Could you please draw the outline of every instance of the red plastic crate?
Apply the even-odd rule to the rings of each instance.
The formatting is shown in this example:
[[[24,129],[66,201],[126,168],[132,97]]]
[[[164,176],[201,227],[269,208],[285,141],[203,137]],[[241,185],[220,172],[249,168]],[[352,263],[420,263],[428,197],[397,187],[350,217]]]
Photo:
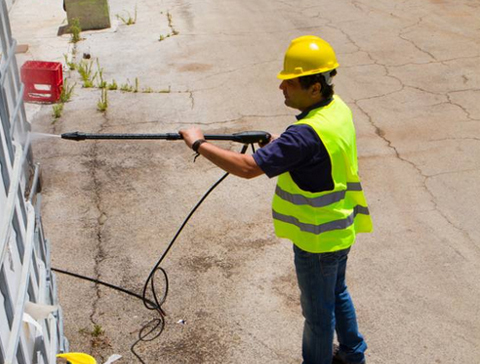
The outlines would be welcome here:
[[[54,102],[58,101],[63,85],[63,77],[62,64],[58,62],[32,61],[27,61],[21,68],[21,79],[25,86],[24,96],[24,100],[28,102]]]

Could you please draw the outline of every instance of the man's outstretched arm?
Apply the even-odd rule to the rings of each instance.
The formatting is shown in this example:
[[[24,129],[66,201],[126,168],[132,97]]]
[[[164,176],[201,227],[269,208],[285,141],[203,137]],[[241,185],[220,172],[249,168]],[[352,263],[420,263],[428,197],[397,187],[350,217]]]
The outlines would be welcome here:
[[[210,143],[204,143],[199,146],[198,153],[225,171],[240,177],[250,179],[258,176],[264,173],[257,164],[252,156],[231,151],[220,148]],[[193,127],[191,128],[179,131],[188,147],[191,148],[193,143],[196,141],[204,138],[203,132],[198,127]]]

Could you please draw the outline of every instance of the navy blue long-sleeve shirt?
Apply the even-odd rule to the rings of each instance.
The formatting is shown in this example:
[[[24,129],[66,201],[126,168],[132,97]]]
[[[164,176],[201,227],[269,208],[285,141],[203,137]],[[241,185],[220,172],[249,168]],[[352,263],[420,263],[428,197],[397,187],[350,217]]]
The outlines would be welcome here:
[[[318,135],[313,128],[305,124],[291,125],[287,129],[278,139],[258,150],[253,155],[254,160],[266,175],[270,178],[274,177],[286,172],[290,172],[292,178],[297,185],[303,190],[311,192],[319,192],[333,190],[334,186],[332,175],[332,169],[330,157],[323,143]],[[301,113],[297,118],[299,120],[303,119],[312,109],[327,105],[331,100],[314,105],[312,108]]]

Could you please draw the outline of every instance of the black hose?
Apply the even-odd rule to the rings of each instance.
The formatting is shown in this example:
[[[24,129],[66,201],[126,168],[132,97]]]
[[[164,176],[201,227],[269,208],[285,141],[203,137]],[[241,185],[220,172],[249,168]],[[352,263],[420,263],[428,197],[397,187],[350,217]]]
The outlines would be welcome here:
[[[146,364],[140,356],[136,353],[135,348],[138,343],[150,341],[154,340],[161,335],[165,327],[165,320],[166,314],[162,307],[166,300],[168,293],[169,286],[167,273],[160,265],[170,250],[183,229],[196,211],[208,196],[230,173],[226,173],[212,185],[196,204],[184,220],[165,250],[154,266],[145,282],[142,295],[130,291],[118,286],[92,278],[73,273],[57,268],[51,268],[53,271],[96,283],[122,292],[142,300],[147,309],[157,311],[158,317],[153,319],[141,327],[138,334],[138,339],[131,345],[131,351],[138,359],[142,364]],[[155,289],[154,276],[157,271],[161,272],[165,280],[165,291],[160,300]],[[248,145],[246,144],[242,147],[241,154],[247,153]],[[146,297],[149,285],[153,301]],[[254,145],[251,144],[253,152],[255,150]]]

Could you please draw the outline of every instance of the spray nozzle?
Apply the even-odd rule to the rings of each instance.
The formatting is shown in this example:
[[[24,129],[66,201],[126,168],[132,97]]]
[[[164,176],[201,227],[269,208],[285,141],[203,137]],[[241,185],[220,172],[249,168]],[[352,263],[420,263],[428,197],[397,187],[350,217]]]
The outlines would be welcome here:
[[[77,132],[73,132],[61,134],[61,138],[65,139],[78,141],[82,141],[86,139],[86,134],[81,132],[75,131]]]

